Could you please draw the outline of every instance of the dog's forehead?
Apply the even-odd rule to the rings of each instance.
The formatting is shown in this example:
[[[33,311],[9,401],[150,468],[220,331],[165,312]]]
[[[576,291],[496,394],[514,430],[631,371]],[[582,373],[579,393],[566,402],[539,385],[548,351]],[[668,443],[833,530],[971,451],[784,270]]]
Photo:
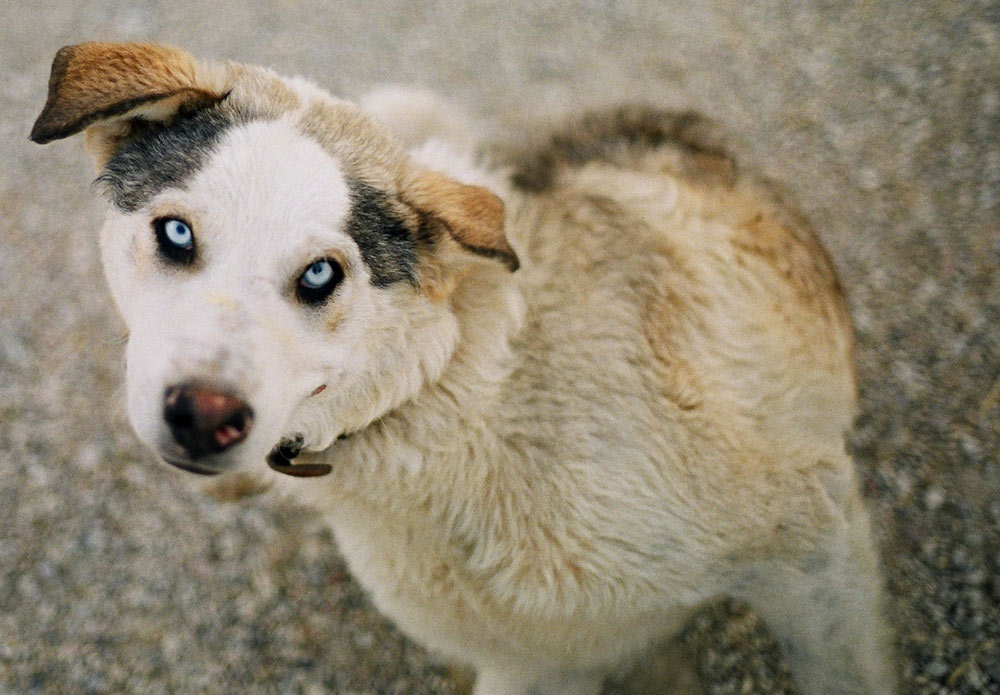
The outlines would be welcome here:
[[[342,228],[352,203],[347,177],[340,163],[317,143],[299,132],[288,118],[265,121],[254,121],[229,128],[221,137],[198,171],[186,182],[184,189],[204,207],[213,211],[213,217],[230,219],[230,227],[256,229],[255,236],[259,238],[263,230],[270,229],[286,239],[303,226],[321,225],[328,228]]]
[[[112,156],[99,180],[118,211],[137,214],[166,190],[179,189],[218,219],[225,218],[227,229],[254,235],[254,244],[289,243],[317,229],[343,231],[355,242],[374,285],[384,287],[400,281],[415,282],[417,261],[415,236],[389,189],[385,154],[377,148],[365,147],[370,141],[342,128],[346,119],[331,120],[316,117],[329,109],[312,108],[303,113],[289,112],[275,118],[261,119],[241,118],[238,111],[210,109],[176,120],[169,128],[155,129],[132,140]]]
[[[354,169],[345,167],[343,155],[331,151],[310,134],[302,130],[300,121],[292,116],[271,121],[258,121],[232,128],[222,139],[190,186],[205,202],[224,214],[229,210],[236,219],[236,226],[255,229],[255,235],[282,245],[313,230],[337,230],[353,240],[375,286],[384,287],[400,281],[416,282],[416,239],[398,204],[394,203],[391,193],[364,179]]]

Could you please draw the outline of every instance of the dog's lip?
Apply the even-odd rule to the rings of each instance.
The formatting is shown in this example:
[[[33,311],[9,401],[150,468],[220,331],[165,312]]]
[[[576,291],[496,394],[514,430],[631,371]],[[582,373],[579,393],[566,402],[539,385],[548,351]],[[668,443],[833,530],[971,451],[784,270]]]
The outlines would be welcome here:
[[[188,472],[204,476],[212,476],[221,473],[221,471],[204,468],[190,461],[186,461],[164,456],[161,453],[161,458],[167,463],[173,466]]]

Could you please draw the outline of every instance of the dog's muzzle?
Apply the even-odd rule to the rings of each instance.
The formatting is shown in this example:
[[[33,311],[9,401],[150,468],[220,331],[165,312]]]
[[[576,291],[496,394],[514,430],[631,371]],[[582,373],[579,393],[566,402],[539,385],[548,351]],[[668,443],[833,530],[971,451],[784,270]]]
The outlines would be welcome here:
[[[198,383],[186,383],[167,387],[164,396],[163,417],[175,441],[183,450],[191,462],[224,452],[245,440],[253,425],[253,410],[241,398]],[[217,472],[199,465],[188,465],[170,460],[179,467],[206,473]]]

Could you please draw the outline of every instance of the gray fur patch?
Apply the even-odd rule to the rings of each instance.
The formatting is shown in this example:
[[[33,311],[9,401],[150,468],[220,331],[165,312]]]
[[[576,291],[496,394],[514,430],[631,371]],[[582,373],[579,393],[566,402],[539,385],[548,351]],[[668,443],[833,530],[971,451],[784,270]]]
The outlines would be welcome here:
[[[224,132],[236,123],[233,117],[215,108],[208,108],[176,119],[167,126],[140,121],[134,125],[135,132],[114,154],[97,180],[114,205],[124,212],[131,213],[138,210],[162,190],[179,186],[199,169],[220,141]]]
[[[417,267],[416,239],[402,216],[393,209],[387,194],[357,179],[348,179],[351,207],[346,230],[358,245],[363,259],[370,271],[372,284],[378,287],[385,287],[401,280],[417,285]]]

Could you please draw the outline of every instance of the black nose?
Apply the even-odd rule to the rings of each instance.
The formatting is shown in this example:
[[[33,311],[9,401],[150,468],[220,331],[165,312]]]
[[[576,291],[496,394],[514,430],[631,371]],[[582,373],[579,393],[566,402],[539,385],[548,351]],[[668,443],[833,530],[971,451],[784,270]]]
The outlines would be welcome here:
[[[252,427],[253,411],[244,401],[234,395],[223,393],[202,385],[189,383],[167,387],[164,398],[164,418],[178,444],[182,446],[191,459],[222,452],[244,440]]]

